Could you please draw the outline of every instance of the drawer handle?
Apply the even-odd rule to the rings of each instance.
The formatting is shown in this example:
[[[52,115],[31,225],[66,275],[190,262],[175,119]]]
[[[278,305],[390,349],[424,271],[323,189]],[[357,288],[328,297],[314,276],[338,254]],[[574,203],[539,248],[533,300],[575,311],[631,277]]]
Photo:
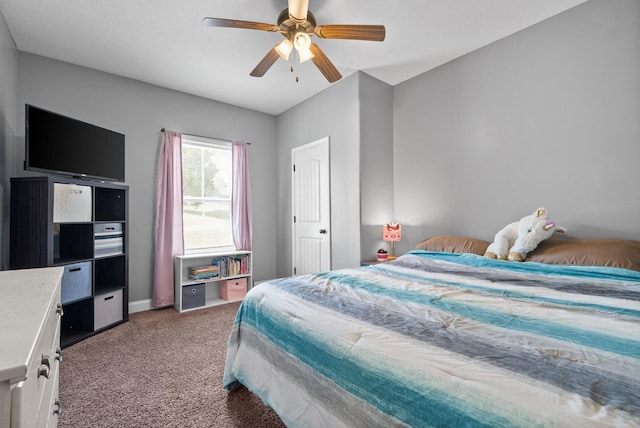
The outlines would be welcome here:
[[[61,316],[63,316],[64,312],[63,309],[62,304],[58,303],[56,306],[56,313],[60,315]]]
[[[60,416],[62,413],[62,409],[61,404],[59,399],[56,399],[54,403],[55,407],[53,414],[56,415]]]
[[[77,267],[75,268],[71,268],[70,267],[69,272],[76,272],[81,270],[81,267]]]
[[[48,357],[43,355],[41,361],[41,365],[38,372],[38,377],[43,376],[48,379],[50,378],[50,371],[51,371],[49,359]]]
[[[112,295],[110,296],[104,298],[105,301],[113,299],[115,296]]]

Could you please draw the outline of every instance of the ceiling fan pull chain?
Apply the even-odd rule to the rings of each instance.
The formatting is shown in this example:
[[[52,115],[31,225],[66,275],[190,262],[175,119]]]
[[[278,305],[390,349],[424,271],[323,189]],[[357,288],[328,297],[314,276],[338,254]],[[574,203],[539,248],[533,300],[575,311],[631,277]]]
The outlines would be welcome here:
[[[294,72],[294,68],[292,64],[290,67],[291,74],[292,73]],[[300,82],[299,81],[299,77],[297,74],[295,78],[296,83]]]

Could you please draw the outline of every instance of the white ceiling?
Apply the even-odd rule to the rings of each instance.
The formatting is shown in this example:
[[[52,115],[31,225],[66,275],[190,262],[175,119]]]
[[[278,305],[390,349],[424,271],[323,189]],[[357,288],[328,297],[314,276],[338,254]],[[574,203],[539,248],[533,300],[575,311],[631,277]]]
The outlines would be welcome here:
[[[296,64],[279,59],[261,79],[248,74],[271,48],[283,38],[279,33],[230,28],[207,27],[202,24],[203,17],[228,18],[276,24],[279,12],[287,6],[287,0],[0,0],[0,9],[19,50],[95,69],[251,109],[276,115],[327,88],[329,84],[311,62]],[[344,77],[361,70],[389,84],[394,85],[582,3],[587,0],[310,0],[309,8],[315,16],[318,24],[383,24],[386,28],[385,42],[315,39],[317,43]]]

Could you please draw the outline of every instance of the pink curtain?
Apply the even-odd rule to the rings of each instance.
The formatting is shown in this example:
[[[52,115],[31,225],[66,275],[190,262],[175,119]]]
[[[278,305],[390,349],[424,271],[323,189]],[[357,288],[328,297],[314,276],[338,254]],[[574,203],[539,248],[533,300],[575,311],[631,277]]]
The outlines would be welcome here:
[[[153,307],[171,306],[174,302],[174,263],[173,259],[175,255],[182,255],[184,251],[182,205],[182,175],[181,152],[181,134],[173,131],[163,131],[162,141],[158,167],[156,206],[154,266],[152,302]]]
[[[252,232],[251,228],[252,220],[251,197],[248,156],[247,144],[240,142],[232,142],[232,179],[231,208],[232,230],[234,243],[237,250],[251,250],[252,246]]]

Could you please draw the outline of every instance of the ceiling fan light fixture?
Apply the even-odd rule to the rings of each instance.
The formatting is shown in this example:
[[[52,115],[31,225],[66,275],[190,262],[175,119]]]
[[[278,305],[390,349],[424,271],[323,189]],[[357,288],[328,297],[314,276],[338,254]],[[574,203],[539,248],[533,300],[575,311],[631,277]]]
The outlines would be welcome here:
[[[302,63],[314,57],[314,56],[310,49],[311,45],[311,40],[309,34],[300,31],[293,34],[293,44],[295,47],[299,57],[299,62]]]
[[[314,56],[310,49],[306,49],[298,50],[299,58],[299,62],[302,63],[309,60],[313,58]]]
[[[289,59],[289,56],[293,48],[293,45],[290,40],[286,39],[284,39],[281,43],[277,45],[275,49],[278,54],[282,59],[287,60]]]
[[[297,51],[300,53],[305,50],[309,50],[311,43],[310,37],[307,33],[303,32],[298,32],[294,35],[293,39],[293,43]]]

